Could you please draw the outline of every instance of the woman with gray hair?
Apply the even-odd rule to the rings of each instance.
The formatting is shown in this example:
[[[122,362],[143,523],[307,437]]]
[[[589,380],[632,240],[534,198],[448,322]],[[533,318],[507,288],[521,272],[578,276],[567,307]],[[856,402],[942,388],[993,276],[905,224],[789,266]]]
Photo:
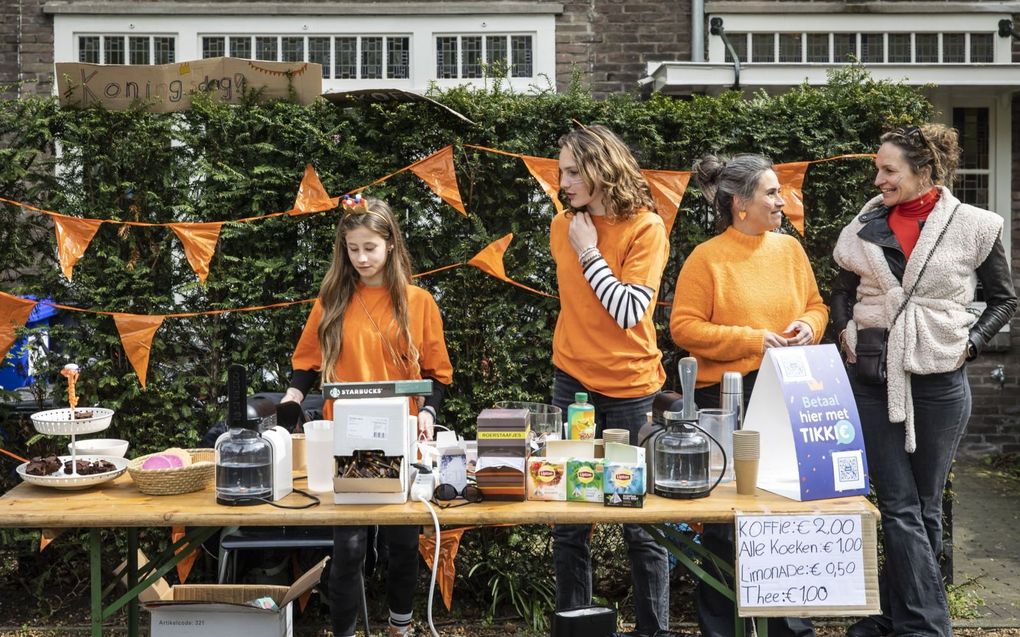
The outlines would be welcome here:
[[[724,372],[735,371],[744,376],[745,403],[750,395],[767,348],[816,344],[822,338],[829,312],[822,301],[807,254],[797,239],[777,232],[781,224],[784,201],[772,162],[761,155],[744,154],[727,161],[708,154],[695,163],[692,170],[703,196],[714,206],[718,235],[696,247],[685,260],[676,284],[670,327],[674,342],[698,360],[695,400],[700,408],[720,407],[720,383]],[[734,603],[702,582],[697,594],[701,634],[708,637],[728,637],[734,634]],[[734,561],[733,525],[705,524],[702,545],[730,563]],[[768,628],[770,637],[806,637],[815,633],[809,620],[794,618],[770,618]]]

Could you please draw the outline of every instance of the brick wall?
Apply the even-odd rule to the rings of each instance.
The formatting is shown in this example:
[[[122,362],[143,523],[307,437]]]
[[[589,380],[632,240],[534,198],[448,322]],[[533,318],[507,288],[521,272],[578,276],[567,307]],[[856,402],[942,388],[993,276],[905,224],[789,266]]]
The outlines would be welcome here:
[[[557,82],[560,89],[568,87],[576,68],[584,75],[583,79],[596,95],[602,97],[615,93],[639,91],[637,81],[646,75],[646,63],[650,61],[677,60],[690,60],[690,1],[640,0],[590,0],[581,2],[564,1],[564,11],[557,21]]]
[[[19,89],[22,94],[29,93],[49,94],[52,90],[53,35],[52,19],[42,13],[43,0],[4,0],[0,5],[0,85],[10,85],[22,80],[28,81]],[[9,91],[5,96],[11,96]]]

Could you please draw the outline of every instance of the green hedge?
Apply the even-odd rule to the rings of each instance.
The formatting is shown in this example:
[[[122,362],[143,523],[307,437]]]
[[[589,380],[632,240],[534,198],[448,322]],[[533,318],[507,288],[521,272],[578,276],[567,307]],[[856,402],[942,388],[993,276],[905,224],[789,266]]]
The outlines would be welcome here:
[[[546,240],[553,207],[518,159],[464,148],[469,143],[537,156],[556,157],[557,139],[577,122],[607,124],[632,145],[642,167],[685,171],[702,152],[761,152],[780,162],[816,159],[846,153],[873,152],[879,133],[892,125],[929,119],[932,109],[916,89],[872,80],[861,68],[848,67],[831,75],[828,87],[801,87],[778,96],[735,94],[677,99],[656,95],[644,102],[625,95],[599,101],[578,87],[562,93],[517,94],[498,84],[486,91],[449,90],[434,97],[477,123],[472,126],[427,103],[339,108],[321,99],[309,107],[251,100],[234,107],[197,100],[191,111],[175,114],[60,109],[52,97],[0,102],[0,196],[72,215],[101,219],[157,222],[230,220],[289,209],[306,163],[314,164],[330,194],[338,194],[368,183],[452,143],[460,188],[470,216],[464,217],[432,195],[409,171],[367,191],[388,200],[399,214],[418,272],[465,260],[508,231],[516,236],[506,256],[507,273],[522,283],[554,294],[555,278]],[[330,258],[336,215],[331,213],[224,226],[206,285],[200,286],[169,229],[103,225],[68,282],[59,271],[49,218],[0,204],[1,290],[15,294],[31,294],[86,309],[151,314],[237,308],[313,297]],[[309,306],[298,307],[166,321],[153,342],[147,391],[140,388],[110,317],[81,313],[63,314],[64,326],[51,329],[53,349],[41,362],[40,389],[53,382],[57,403],[65,401],[64,382],[55,372],[68,360],[84,365],[79,388],[83,404],[98,404],[118,410],[108,435],[130,439],[134,455],[168,446],[191,446],[223,415],[222,397],[229,363],[245,363],[253,390],[283,391],[287,383],[290,356]],[[471,436],[477,412],[500,399],[549,400],[551,381],[550,344],[558,303],[501,282],[466,266],[420,279],[442,307],[456,377],[440,420]],[[852,159],[813,165],[806,180],[807,248],[824,291],[833,274],[830,252],[839,229],[872,193],[870,160]],[[661,300],[670,300],[679,266],[692,247],[712,234],[709,213],[691,185],[671,237],[671,257],[663,281]],[[6,448],[32,455],[61,448],[65,440],[35,439],[25,419],[5,411],[0,422]],[[677,353],[668,336],[668,310],[659,311],[660,344],[672,373]],[[5,470],[1,487],[15,482]]]

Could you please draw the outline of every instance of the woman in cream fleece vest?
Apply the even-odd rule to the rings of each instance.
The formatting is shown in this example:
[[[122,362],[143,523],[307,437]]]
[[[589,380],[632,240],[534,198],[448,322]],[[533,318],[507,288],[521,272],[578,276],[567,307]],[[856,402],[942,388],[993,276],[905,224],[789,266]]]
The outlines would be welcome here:
[[[1000,236],[1004,219],[994,213],[960,202],[944,184],[952,182],[959,152],[956,130],[931,123],[921,128],[898,129],[883,136],[877,156],[875,185],[881,191],[841,233],[833,254],[841,270],[833,286],[831,317],[845,355],[861,421],[871,479],[881,508],[886,560],[879,580],[883,614],[862,620],[849,628],[848,637],[883,637],[887,635],[952,635],[938,559],[942,540],[942,492],[957,446],[971,414],[971,398],[965,365],[1015,312],[1016,298]],[[859,329],[884,328],[888,330],[886,384],[871,384],[856,369]],[[967,310],[980,280],[989,306],[977,321]]]

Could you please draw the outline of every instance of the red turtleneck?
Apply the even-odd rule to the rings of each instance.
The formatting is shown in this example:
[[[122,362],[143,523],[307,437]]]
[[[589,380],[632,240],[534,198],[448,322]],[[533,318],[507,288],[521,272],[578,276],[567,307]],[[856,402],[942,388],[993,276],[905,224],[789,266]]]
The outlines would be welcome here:
[[[888,217],[888,223],[908,259],[919,238],[922,223],[926,220],[940,198],[941,194],[941,188],[933,187],[921,196],[893,207]]]

